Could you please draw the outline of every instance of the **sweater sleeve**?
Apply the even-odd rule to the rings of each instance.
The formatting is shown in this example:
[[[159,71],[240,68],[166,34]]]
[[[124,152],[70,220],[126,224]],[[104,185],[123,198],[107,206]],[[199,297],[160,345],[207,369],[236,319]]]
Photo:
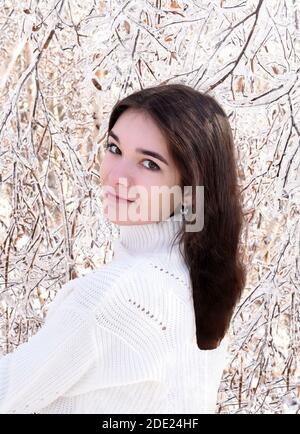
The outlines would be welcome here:
[[[97,353],[95,346],[95,331],[90,319],[71,307],[65,305],[55,311],[50,318],[46,318],[44,325],[27,342],[22,344],[14,351],[0,358],[0,413],[33,413],[46,406],[62,395],[82,377],[94,361]]]

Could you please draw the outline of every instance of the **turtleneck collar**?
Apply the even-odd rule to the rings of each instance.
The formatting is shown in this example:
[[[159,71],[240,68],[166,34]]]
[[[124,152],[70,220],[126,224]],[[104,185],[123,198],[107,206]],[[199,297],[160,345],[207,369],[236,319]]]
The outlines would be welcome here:
[[[155,222],[138,225],[118,225],[120,237],[114,241],[113,247],[114,255],[114,259],[117,259],[125,253],[134,256],[155,253],[170,253],[171,248],[174,238],[182,226],[183,220],[176,214],[171,216],[167,219],[159,222]],[[177,239],[172,250],[178,253],[179,243],[179,239]]]

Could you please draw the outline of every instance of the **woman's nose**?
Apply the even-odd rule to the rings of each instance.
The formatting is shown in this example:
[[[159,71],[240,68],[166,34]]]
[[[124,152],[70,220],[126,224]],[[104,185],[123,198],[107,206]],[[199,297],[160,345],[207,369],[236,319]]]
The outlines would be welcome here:
[[[128,190],[131,184],[129,177],[121,173],[112,173],[108,180],[109,185],[110,185],[115,188],[122,188],[126,190]]]
[[[113,165],[113,166],[109,172],[108,178],[109,184],[115,186],[119,185],[123,185],[124,187],[128,187],[133,184],[132,173],[132,169],[129,164],[124,164],[124,162],[118,162],[118,163]]]

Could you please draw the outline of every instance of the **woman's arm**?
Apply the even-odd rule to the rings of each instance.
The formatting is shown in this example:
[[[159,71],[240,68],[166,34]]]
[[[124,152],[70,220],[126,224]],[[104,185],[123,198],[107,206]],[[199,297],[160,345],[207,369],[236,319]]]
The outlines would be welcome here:
[[[15,351],[6,355],[0,359],[0,413],[33,413],[48,405],[62,395],[84,375],[96,358],[97,352],[95,338],[95,325],[87,315],[65,304],[52,313],[38,332],[25,343],[21,344]]]

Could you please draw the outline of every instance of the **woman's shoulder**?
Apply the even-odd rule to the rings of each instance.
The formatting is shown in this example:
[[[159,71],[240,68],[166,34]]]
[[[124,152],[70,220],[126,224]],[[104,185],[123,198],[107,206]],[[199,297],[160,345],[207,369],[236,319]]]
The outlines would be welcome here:
[[[152,253],[138,257],[132,257],[124,261],[116,261],[116,263],[111,265],[118,268],[118,275],[113,275],[108,286],[108,290],[100,293],[111,298],[116,295],[126,297],[132,295],[136,295],[141,296],[142,292],[148,297],[154,297],[158,298],[165,297],[177,298],[184,303],[189,303],[191,299],[191,284],[190,275],[187,267],[184,262],[175,255],[172,256],[165,253]],[[101,269],[95,273],[95,279],[102,279],[103,274]]]
[[[113,260],[84,275],[71,280],[62,286],[51,303],[48,309],[48,315],[64,303],[72,304],[75,308],[89,312],[98,310],[98,307],[108,299],[117,298],[116,302],[122,299],[138,296],[139,298],[143,296],[157,300],[163,297],[176,297],[184,303],[189,301],[191,296],[189,276],[186,269],[180,262],[172,260],[165,255],[151,254],[151,255],[136,257],[131,257],[121,260]]]
[[[175,295],[181,300],[186,303],[190,301],[191,297],[191,283],[190,274],[187,266],[182,258],[177,253],[173,255],[165,253],[155,253],[148,255],[146,260],[142,264],[142,270],[144,277],[150,281],[152,287],[156,286],[158,290],[172,293],[170,294]],[[132,269],[134,275],[139,274],[139,267]]]
[[[118,260],[113,260],[98,267],[94,270],[70,280],[64,284],[57,291],[56,295],[49,305],[47,315],[47,317],[51,315],[53,311],[57,309],[64,304],[72,305],[76,308],[87,309],[87,310],[96,308],[97,304],[101,303],[106,294],[108,294],[114,286],[120,286],[125,279],[134,274],[134,269],[138,269],[143,273],[145,258],[137,257],[127,257],[126,259]]]

